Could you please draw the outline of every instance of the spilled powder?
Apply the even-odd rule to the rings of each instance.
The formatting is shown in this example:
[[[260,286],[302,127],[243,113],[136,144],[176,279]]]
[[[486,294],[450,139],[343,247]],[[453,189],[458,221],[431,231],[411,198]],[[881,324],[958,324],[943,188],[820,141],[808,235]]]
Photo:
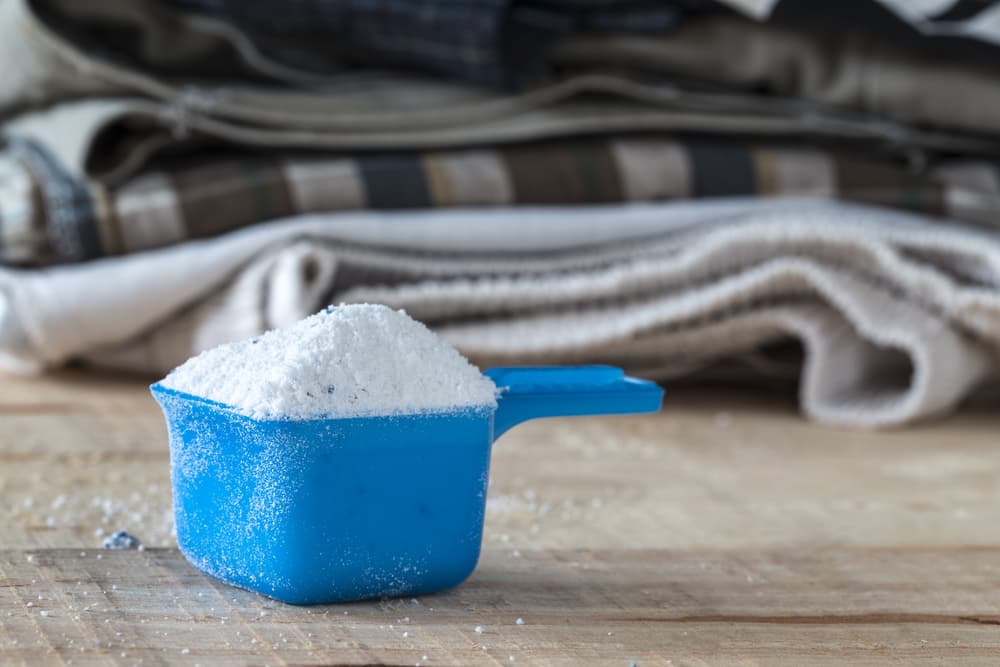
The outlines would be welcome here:
[[[359,304],[328,308],[287,328],[274,330],[254,339],[227,344],[202,352],[174,370],[162,382],[162,386],[228,405],[254,418],[306,418],[406,414],[446,410],[454,407],[495,406],[496,387],[450,345],[404,312],[379,305]]]

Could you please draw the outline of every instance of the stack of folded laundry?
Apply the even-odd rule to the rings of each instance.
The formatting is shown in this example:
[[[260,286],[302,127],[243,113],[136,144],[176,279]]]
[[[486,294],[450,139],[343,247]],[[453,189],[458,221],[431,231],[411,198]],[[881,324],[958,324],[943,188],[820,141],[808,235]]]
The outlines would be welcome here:
[[[612,363],[657,379],[693,374],[758,378],[794,371],[803,411],[812,418],[858,426],[896,425],[948,412],[1000,371],[1000,5],[989,2],[873,0],[817,4],[802,0],[118,0],[0,0],[0,369],[32,373],[74,362],[160,374],[205,348],[289,324],[333,302],[378,302],[401,308],[431,326],[479,364]]]

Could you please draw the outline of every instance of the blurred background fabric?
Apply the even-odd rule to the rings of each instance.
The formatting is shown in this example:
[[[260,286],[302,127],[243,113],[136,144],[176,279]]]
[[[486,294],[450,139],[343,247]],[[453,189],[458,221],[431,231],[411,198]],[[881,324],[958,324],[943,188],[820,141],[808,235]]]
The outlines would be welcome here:
[[[805,415],[854,426],[890,426],[945,414],[997,375],[1000,358],[1000,74],[1000,6],[990,2],[667,0],[297,0],[290,2],[207,0],[0,0],[0,368],[32,374],[73,362],[161,374],[203,349],[291,323],[331,303],[372,301],[399,307],[432,326],[477,363],[614,363],[653,378],[743,375],[747,357],[761,387],[790,364],[767,364],[769,351],[791,344],[802,349],[792,365]]]

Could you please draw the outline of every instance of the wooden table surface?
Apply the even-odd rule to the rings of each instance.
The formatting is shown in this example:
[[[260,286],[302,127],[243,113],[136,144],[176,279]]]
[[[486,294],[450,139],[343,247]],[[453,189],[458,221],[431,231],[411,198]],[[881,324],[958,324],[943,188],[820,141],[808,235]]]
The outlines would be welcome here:
[[[916,429],[880,433],[843,430],[808,423],[796,415],[791,397],[677,389],[662,416],[553,420],[526,424],[507,435],[495,449],[483,557],[473,578],[454,591],[419,598],[305,608],[288,606],[214,581],[189,567],[173,545],[166,435],[158,410],[140,380],[89,376],[81,372],[34,380],[2,380],[0,403],[0,662],[17,664],[390,665],[635,665],[1000,664],[1000,411],[991,399],[948,420]],[[103,535],[122,527],[145,541],[144,551],[101,551]]]

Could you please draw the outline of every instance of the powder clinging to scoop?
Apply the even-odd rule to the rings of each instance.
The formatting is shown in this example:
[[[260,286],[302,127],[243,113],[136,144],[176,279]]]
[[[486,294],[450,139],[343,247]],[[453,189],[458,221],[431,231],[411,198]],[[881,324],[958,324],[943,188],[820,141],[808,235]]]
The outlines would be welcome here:
[[[199,354],[172,371],[161,383],[165,387],[222,403],[255,418],[306,418],[406,414],[442,411],[453,407],[496,406],[495,385],[451,346],[407,314],[384,306],[363,304],[329,308],[286,328],[271,331],[253,339],[222,345]]]

